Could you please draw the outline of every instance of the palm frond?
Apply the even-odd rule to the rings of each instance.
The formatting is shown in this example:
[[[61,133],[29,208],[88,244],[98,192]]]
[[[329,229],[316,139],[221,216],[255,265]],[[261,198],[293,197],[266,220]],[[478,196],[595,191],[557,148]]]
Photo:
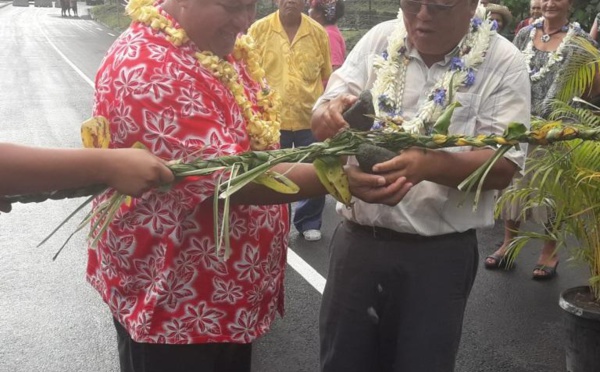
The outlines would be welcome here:
[[[559,100],[556,100],[551,103],[553,110],[549,117],[552,120],[563,120],[576,122],[588,127],[596,127],[600,126],[600,116],[595,112],[587,108],[573,106],[571,103],[567,103]],[[577,102],[586,102],[582,100],[577,99]]]
[[[600,60],[600,53],[593,44],[583,37],[578,36],[573,39],[573,54],[570,58],[569,63],[564,66],[559,75],[559,77],[562,88],[557,96],[558,99],[566,102],[570,101],[572,97],[584,95],[592,84],[597,71]]]
[[[592,143],[575,140],[565,145],[573,149],[571,152],[573,165],[580,171],[585,171],[589,174],[599,173],[600,167],[600,146],[596,143]]]
[[[584,263],[590,271],[590,284],[597,298],[600,299],[600,229],[598,223],[600,215],[600,147],[598,143],[574,140],[537,148],[527,162],[527,172],[532,177],[529,184],[519,185],[505,192],[499,200],[496,214],[498,216],[503,204],[520,200],[523,207],[522,215],[526,216],[528,211],[540,205],[546,206],[552,211],[551,226],[542,234],[537,235],[525,232],[519,232],[520,236],[511,247],[511,255],[516,256],[529,239],[549,239],[556,240],[562,248],[567,248],[572,255],[573,259]],[[576,238],[576,246],[570,247],[566,244],[571,236]]]

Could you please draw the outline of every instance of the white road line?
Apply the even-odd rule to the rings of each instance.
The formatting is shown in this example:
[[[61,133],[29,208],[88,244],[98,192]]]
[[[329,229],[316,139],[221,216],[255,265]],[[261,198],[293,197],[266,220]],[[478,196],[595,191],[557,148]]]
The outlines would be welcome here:
[[[288,248],[287,259],[288,264],[306,280],[310,284],[322,295],[324,290],[326,279],[322,276],[311,266],[295,253],[292,249]]]
[[[102,31],[103,31],[103,29],[98,27],[96,27],[97,30]]]
[[[75,72],[86,82],[93,88],[94,88],[94,82],[90,79],[62,53],[50,39],[44,31],[43,31],[40,26],[40,30],[43,35],[46,39],[47,41],[52,47]]]
[[[87,29],[82,26],[84,25],[80,25],[79,22],[75,22],[75,25],[79,28],[85,31],[89,31]]]
[[[114,37],[117,36],[111,33],[108,33],[108,35],[112,36],[110,37]]]

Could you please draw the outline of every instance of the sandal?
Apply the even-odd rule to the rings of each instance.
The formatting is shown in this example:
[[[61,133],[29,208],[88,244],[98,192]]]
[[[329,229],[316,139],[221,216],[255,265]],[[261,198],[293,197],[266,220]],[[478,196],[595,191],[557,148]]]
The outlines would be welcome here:
[[[495,253],[486,257],[485,261],[484,259],[484,264],[485,268],[490,269],[507,269],[511,268],[515,266],[515,263],[510,264],[507,258],[506,260],[505,257],[506,256]],[[493,260],[490,263],[489,260]]]
[[[533,274],[532,278],[535,280],[549,280],[553,278],[557,275],[557,269],[559,262],[557,261],[556,265],[552,266],[554,267],[544,265],[542,264],[538,264],[534,267]],[[545,274],[536,274],[537,269],[543,272]]]

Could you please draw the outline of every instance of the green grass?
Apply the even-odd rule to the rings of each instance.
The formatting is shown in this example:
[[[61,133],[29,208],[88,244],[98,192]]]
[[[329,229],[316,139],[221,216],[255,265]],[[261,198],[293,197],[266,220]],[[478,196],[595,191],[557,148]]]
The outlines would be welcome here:
[[[397,14],[399,6],[399,0],[372,0],[369,13],[369,1],[365,0],[348,1],[344,2],[346,6],[345,15],[338,23],[346,42],[348,53],[368,30],[377,24],[384,21],[395,18]]]
[[[341,32],[346,42],[346,48],[349,53],[352,49],[360,39],[368,30],[369,29],[342,29]]]
[[[90,9],[90,13],[92,16],[92,18],[99,22],[116,31],[121,32],[125,30],[130,25],[131,20],[125,13],[124,7],[121,5],[111,4],[97,5]]]
[[[376,12],[397,12],[400,4],[398,0],[393,1],[383,0],[371,0],[371,11]],[[363,11],[369,11],[369,0],[359,0],[357,1],[345,1],[346,8],[346,12]]]

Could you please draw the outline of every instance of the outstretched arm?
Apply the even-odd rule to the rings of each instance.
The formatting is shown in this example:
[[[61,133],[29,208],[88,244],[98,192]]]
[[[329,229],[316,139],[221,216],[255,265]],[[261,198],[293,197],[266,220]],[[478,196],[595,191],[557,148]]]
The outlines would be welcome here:
[[[172,173],[166,166],[164,162],[147,151],[139,149],[60,149],[38,148],[5,143],[0,143],[0,195],[23,194],[81,187],[96,184],[104,184],[112,187],[125,194],[136,196],[153,187],[173,181],[174,177]]]
[[[488,149],[460,152],[452,152],[436,150],[426,150],[415,148],[411,148],[401,152],[398,156],[388,161],[374,165],[374,171],[378,174],[395,173],[393,179],[404,177],[413,185],[423,181],[429,181],[450,187],[455,188],[465,179],[479,168],[494,154],[494,150]],[[514,175],[518,170],[518,166],[505,158],[501,158],[494,164],[484,182],[482,190],[499,190],[507,187]]]

